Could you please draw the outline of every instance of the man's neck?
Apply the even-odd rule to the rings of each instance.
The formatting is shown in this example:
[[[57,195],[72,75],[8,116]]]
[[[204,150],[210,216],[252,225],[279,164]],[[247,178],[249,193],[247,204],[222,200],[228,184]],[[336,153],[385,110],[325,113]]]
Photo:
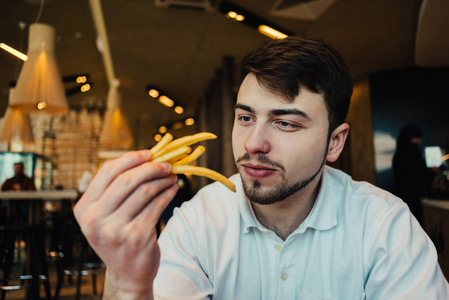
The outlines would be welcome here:
[[[263,205],[251,202],[252,207],[259,222],[268,229],[274,231],[281,239],[286,240],[289,235],[298,228],[307,217],[312,209],[319,191],[321,176],[317,176],[312,182],[301,190],[281,201],[270,205]]]

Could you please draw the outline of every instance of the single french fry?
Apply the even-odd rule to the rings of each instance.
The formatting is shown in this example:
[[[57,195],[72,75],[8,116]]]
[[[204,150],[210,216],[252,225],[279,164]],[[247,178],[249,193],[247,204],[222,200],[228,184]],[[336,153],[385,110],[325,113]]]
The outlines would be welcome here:
[[[178,159],[184,155],[184,154],[192,152],[191,151],[191,147],[187,146],[183,146],[175,150],[153,159],[153,161],[161,163],[162,162],[166,162],[176,158],[178,158]]]
[[[172,151],[177,148],[184,146],[188,146],[201,141],[209,139],[214,139],[218,137],[214,134],[206,132],[202,132],[194,135],[191,135],[179,138],[175,140],[174,140],[154,154],[152,158],[156,158],[167,153]]]
[[[205,148],[203,146],[199,145],[191,154],[177,161],[172,164],[173,166],[180,165],[185,165],[190,163],[194,161],[199,157],[205,152]]]
[[[182,155],[181,155],[167,161],[168,163],[172,165],[181,160],[187,157],[188,155],[189,154],[184,154]]]
[[[236,192],[236,189],[234,184],[227,178],[221,174],[215,171],[211,170],[207,168],[195,166],[185,165],[175,165],[177,166],[172,166],[172,168],[171,172],[175,174],[179,174],[188,173],[199,176],[204,176],[216,181],[220,182],[230,189],[231,191]]]
[[[164,135],[164,136],[154,147],[150,149],[150,151],[153,155],[154,158],[154,154],[161,150],[164,147],[170,142],[173,140],[173,136],[169,133],[168,133]]]

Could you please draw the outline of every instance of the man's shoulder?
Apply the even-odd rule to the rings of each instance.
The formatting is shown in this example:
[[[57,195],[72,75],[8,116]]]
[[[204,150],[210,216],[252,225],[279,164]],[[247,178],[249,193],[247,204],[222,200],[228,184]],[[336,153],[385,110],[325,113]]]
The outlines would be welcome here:
[[[348,175],[335,169],[331,170],[327,169],[326,174],[328,175],[327,184],[330,187],[326,194],[328,195],[327,204],[335,203],[337,219],[341,229],[352,232],[352,236],[358,236],[372,237],[380,230],[385,227],[389,227],[392,221],[401,222],[401,226],[406,227],[410,222],[410,212],[407,205],[399,198],[387,191],[367,182],[354,180]]]
[[[27,183],[31,183],[34,184],[34,179],[30,177],[26,176],[25,179]]]
[[[1,190],[4,191],[8,190],[9,188],[10,183],[10,179],[6,179],[1,186]]]
[[[378,209],[386,208],[404,204],[402,200],[391,193],[374,185],[374,184],[364,181],[359,181],[355,180],[349,175],[339,170],[329,167],[326,168],[326,173],[328,184],[334,195],[338,195],[337,197],[348,206],[360,209],[367,209],[372,210],[375,206]]]
[[[10,178],[8,178],[3,182],[7,183],[12,182],[14,178],[12,177]]]

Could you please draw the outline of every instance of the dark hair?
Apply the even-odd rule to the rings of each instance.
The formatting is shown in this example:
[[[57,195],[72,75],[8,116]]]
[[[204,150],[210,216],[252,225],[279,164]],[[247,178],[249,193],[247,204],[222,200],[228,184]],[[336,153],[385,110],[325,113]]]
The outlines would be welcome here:
[[[348,68],[339,53],[329,45],[321,41],[293,36],[283,39],[274,40],[260,47],[243,58],[241,66],[241,82],[250,72],[255,75],[259,83],[273,93],[282,97],[291,103],[304,87],[312,92],[321,94],[325,101],[328,114],[330,132],[345,121],[348,111],[353,89],[353,83]]]

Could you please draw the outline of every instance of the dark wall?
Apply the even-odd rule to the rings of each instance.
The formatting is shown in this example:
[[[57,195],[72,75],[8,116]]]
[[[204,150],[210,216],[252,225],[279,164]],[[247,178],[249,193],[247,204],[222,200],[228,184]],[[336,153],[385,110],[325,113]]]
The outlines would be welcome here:
[[[396,139],[400,129],[403,125],[411,123],[417,124],[422,130],[424,135],[422,147],[429,146],[442,146],[449,150],[449,67],[443,68],[412,68],[379,72],[370,75],[370,86],[375,138],[377,134],[389,135],[392,139]],[[377,169],[377,183],[381,187],[391,191],[392,181],[392,170],[383,168],[382,170]],[[388,150],[382,147],[384,160],[388,153],[392,156],[395,148]],[[380,158],[379,145],[375,140],[376,154],[376,159]]]

